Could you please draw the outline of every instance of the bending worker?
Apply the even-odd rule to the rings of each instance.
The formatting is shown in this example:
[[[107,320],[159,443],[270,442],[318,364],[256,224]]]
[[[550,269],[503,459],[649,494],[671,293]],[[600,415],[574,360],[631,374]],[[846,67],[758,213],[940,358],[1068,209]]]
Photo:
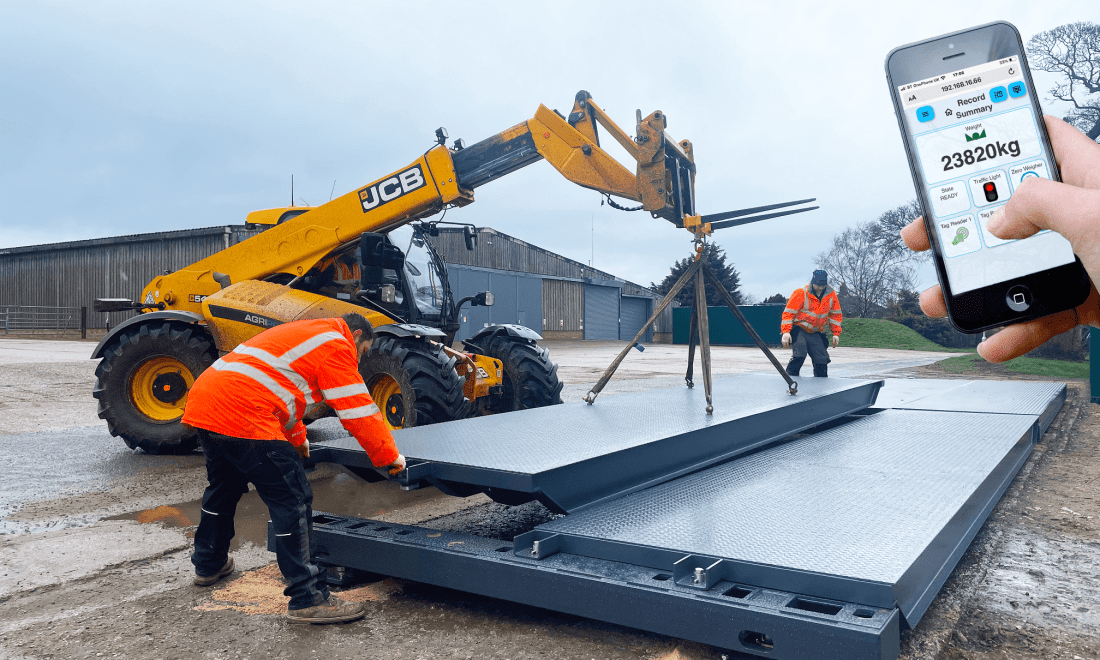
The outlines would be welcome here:
[[[792,293],[783,312],[781,322],[782,344],[785,348],[793,343],[793,355],[786,368],[787,374],[797,377],[808,353],[810,357],[815,377],[827,377],[827,366],[830,361],[828,354],[829,341],[825,330],[831,330],[832,347],[837,347],[843,318],[836,291],[828,286],[828,276],[825,270],[814,270],[810,283]]]
[[[233,571],[233,559],[228,556],[236,507],[251,482],[268,508],[273,526],[277,563],[288,584],[283,594],[290,596],[286,618],[292,622],[333,623],[361,618],[365,612],[364,604],[345,602],[329,594],[323,570],[311,561],[312,493],[302,462],[309,449],[302,417],[308,406],[324,401],[334,410],[344,427],[357,439],[375,466],[385,466],[393,476],[403,470],[406,463],[358,371],[359,360],[369,349],[374,335],[371,325],[362,315],[351,313],[340,318],[296,321],[273,327],[243,343],[205,370],[195,381],[188,394],[183,423],[198,429],[205,456],[209,484],[204,492],[192,559],[196,572],[194,584],[207,587]]]

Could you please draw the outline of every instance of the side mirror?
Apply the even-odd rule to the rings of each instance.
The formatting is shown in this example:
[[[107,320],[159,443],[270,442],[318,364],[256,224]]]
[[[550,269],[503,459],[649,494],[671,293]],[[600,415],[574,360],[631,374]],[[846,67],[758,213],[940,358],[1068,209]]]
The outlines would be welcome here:
[[[477,242],[477,235],[473,227],[465,226],[463,229],[463,235],[467,251],[472,251]]]
[[[483,291],[476,295],[471,302],[471,306],[493,306],[495,301],[495,297],[493,293],[489,291]]]
[[[387,242],[384,234],[367,232],[361,234],[360,245],[361,273],[361,289],[372,289],[385,282],[383,271],[387,269],[396,271],[400,271],[404,266],[404,255],[400,249]]]

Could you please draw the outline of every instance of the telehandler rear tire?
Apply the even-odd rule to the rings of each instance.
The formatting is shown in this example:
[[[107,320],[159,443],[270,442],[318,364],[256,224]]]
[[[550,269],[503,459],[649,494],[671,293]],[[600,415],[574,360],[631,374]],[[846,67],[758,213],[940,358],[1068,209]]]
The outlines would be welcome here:
[[[563,386],[557,375],[558,365],[550,360],[549,351],[528,339],[502,335],[494,336],[479,352],[503,362],[503,392],[499,395],[487,397],[478,403],[483,414],[508,412],[554,405],[562,403],[561,394]]]
[[[360,372],[388,427],[392,430],[425,425],[464,418],[470,406],[463,392],[464,381],[458,374],[456,368],[457,359],[446,354],[442,345],[423,340],[383,335],[375,338],[370,351],[360,362]]]
[[[192,452],[198,445],[198,435],[180,423],[186,401],[186,393],[196,379],[217,357],[213,342],[203,329],[178,322],[164,321],[143,324],[126,329],[105,351],[96,372],[97,382],[92,395],[99,400],[98,416],[107,421],[110,434],[120,437],[132,449],[141,449],[150,454],[178,454]]]

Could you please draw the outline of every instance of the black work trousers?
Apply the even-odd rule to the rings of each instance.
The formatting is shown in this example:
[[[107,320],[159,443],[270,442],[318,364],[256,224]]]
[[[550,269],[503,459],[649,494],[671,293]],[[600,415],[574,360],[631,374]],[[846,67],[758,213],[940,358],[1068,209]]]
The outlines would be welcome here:
[[[251,482],[268,508],[275,535],[275,550],[279,568],[289,584],[283,593],[290,597],[289,610],[302,609],[324,603],[329,595],[324,570],[311,561],[312,503],[313,495],[300,458],[295,448],[284,440],[254,440],[234,438],[199,430],[205,456],[209,484],[203,494],[200,523],[195,534],[195,548],[191,559],[199,576],[215,575],[227,561],[230,544],[235,532],[233,519],[238,502]]]
[[[831,361],[828,354],[828,339],[825,332],[807,332],[795,325],[792,329],[792,357],[786,368],[787,373],[792,376],[798,376],[807,355],[811,358],[815,377],[827,377],[827,365]]]

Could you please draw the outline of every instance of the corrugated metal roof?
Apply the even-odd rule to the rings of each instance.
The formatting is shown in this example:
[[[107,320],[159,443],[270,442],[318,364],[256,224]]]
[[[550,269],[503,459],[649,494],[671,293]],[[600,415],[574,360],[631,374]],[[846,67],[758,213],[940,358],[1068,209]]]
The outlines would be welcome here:
[[[6,248],[0,248],[0,255],[33,253],[38,252],[50,252],[69,249],[77,249],[98,246],[106,246],[131,243],[172,240],[213,235],[230,234],[236,231],[252,231],[242,224],[172,231],[136,234],[85,240]]]
[[[473,251],[466,251],[462,228],[439,227],[440,237],[428,237],[447,263],[515,271],[576,280],[611,281],[623,283],[623,294],[659,298],[660,294],[647,287],[628,281],[587,265],[488,227],[478,227],[478,242]],[[518,254],[504,249],[485,250],[486,235],[502,239],[518,250]]]

